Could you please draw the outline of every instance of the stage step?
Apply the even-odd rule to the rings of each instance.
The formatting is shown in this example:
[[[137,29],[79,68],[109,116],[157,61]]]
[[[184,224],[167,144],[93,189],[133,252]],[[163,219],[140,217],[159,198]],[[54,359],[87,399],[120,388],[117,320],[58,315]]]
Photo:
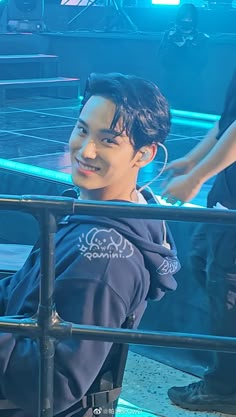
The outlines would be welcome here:
[[[38,78],[28,79],[0,80],[0,107],[4,106],[5,100],[6,90],[14,89],[39,88],[48,87],[46,88],[67,87],[77,87],[77,97],[79,97],[79,91],[80,79],[76,78],[60,77],[53,77],[51,78]]]
[[[59,77],[53,77],[51,78],[42,78],[28,79],[6,80],[0,80],[0,88],[4,88],[9,89],[14,88],[14,89],[31,87],[31,88],[44,87],[53,87],[70,85],[71,86],[79,86],[79,81],[81,81],[77,78]]]
[[[36,54],[21,54],[19,55],[0,55],[0,64],[19,63],[39,62],[41,63],[52,62],[58,61],[58,56],[56,55]]]

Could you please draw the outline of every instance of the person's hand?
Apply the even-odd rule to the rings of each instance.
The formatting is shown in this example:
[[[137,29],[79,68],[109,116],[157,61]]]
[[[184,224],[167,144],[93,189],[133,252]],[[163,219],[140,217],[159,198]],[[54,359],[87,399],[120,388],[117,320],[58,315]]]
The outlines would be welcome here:
[[[185,174],[172,179],[165,187],[163,190],[161,197],[171,204],[176,204],[180,205],[185,202],[192,200],[196,196],[200,190],[202,183],[196,181],[191,175]]]
[[[164,171],[167,175],[167,179],[169,180],[177,176],[184,175],[182,174],[186,174],[193,168],[193,164],[191,160],[186,158],[180,158],[173,161],[168,164]]]
[[[161,189],[165,190],[171,180],[176,177],[182,175],[189,173],[194,166],[193,162],[188,158],[179,158],[169,163],[166,167],[163,173],[164,178],[161,184]]]

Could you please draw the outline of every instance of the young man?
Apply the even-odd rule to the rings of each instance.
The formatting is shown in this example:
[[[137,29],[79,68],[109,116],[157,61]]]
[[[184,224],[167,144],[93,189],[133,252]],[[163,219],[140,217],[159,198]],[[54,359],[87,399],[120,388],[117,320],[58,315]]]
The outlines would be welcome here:
[[[208,196],[207,206],[225,209],[236,209],[236,75],[236,71],[227,92],[224,110],[220,119],[202,142],[187,155],[183,158],[171,163],[168,168],[172,179],[163,191],[163,195],[168,201],[173,203],[177,200],[186,201],[191,200],[198,192],[205,181],[211,177],[217,174],[214,184]],[[192,242],[192,252],[191,257],[193,273],[195,277],[206,290],[208,294],[213,334],[236,337],[236,227],[219,226],[206,223],[198,226]],[[185,387],[174,387],[169,390],[169,397],[175,404],[191,410],[208,411],[215,411],[236,415],[236,355],[218,352],[215,356],[215,367],[206,373],[203,380]]]
[[[146,308],[147,298],[160,299],[167,291],[176,289],[176,283],[173,277],[179,266],[173,241],[169,234],[165,240],[165,229],[162,221],[157,220],[115,219],[110,218],[72,215],[61,222],[56,238],[56,266],[55,297],[56,309],[62,319],[81,324],[120,328],[128,316],[135,314],[135,328],[138,324]],[[146,80],[120,74],[93,75],[89,78],[80,115],[70,139],[73,182],[79,189],[81,199],[94,200],[124,201],[134,203],[146,201],[144,196],[137,190],[136,183],[139,170],[153,160],[158,148],[158,142],[163,142],[168,134],[170,123],[168,104],[156,85]],[[80,401],[87,392],[102,369],[112,367],[112,358],[107,359],[112,344],[107,342],[87,341],[74,339],[62,340],[56,347],[55,364],[54,415],[69,416],[71,408],[80,406]],[[23,417],[34,417],[37,404],[38,349],[35,340],[3,333],[0,337],[0,388],[3,396],[23,409]],[[29,318],[37,312],[39,287],[39,256],[38,249],[34,249],[23,268],[11,278],[0,281],[0,315],[24,315]],[[80,416],[88,410],[81,410]]]

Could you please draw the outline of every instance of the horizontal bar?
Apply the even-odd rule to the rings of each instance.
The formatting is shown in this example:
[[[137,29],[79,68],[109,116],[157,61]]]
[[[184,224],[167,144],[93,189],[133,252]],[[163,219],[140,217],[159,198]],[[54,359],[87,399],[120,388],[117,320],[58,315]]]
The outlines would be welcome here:
[[[213,223],[236,224],[236,210],[226,210],[214,209],[196,208],[172,207],[161,207],[154,204],[149,205],[128,203],[117,203],[84,201],[76,202],[74,208],[74,213],[87,215],[102,216],[113,218],[120,218],[124,217],[131,218],[159,219],[164,220],[190,222],[206,222]]]
[[[86,215],[103,216],[113,218],[132,218],[161,219],[174,221],[191,222],[199,222],[232,224],[236,225],[236,210],[231,210],[196,208],[174,207],[160,207],[155,204],[149,205],[126,203],[99,201],[79,201],[75,199],[64,197],[30,196],[12,196],[0,195],[0,209],[17,210],[21,210],[33,212],[47,208],[47,209],[59,214],[75,214]]]
[[[123,343],[160,346],[164,346],[170,348],[178,348],[198,350],[206,350],[232,352],[236,352],[236,338],[194,334],[186,333],[160,332],[153,332],[134,330],[109,328],[74,324],[63,321],[58,321],[51,326],[48,330],[48,335],[59,340],[64,338],[68,338],[72,335],[84,340],[89,340],[108,341],[116,343]],[[35,319],[14,319],[7,317],[2,317],[0,320],[0,331],[8,333],[16,333],[34,338],[35,337],[40,338],[43,334]],[[43,335],[45,336],[45,331]]]
[[[50,197],[38,195],[21,195],[23,196],[15,195],[0,195],[0,210],[21,210],[33,213],[35,213],[39,210],[47,209],[57,214],[69,214],[74,212],[74,205],[77,200],[71,198],[65,197],[56,197],[50,196]]]
[[[0,332],[11,333],[15,334],[15,333],[29,337],[34,338],[39,338],[47,334],[43,330],[38,324],[36,314],[34,318],[8,317],[9,316],[0,317]],[[47,335],[60,339],[67,338],[71,337],[72,333],[71,328],[72,330],[72,323],[64,321],[58,318],[58,316],[54,316],[54,320],[52,326],[49,325]]]
[[[116,343],[123,343],[145,345],[164,346],[170,348],[178,348],[198,350],[206,350],[230,352],[236,352],[236,338],[230,337],[224,337],[205,335],[201,335],[185,333],[159,332],[135,331],[134,330],[105,328],[93,326],[85,326],[72,324],[72,335],[75,335],[84,340],[89,340],[108,341]]]
[[[37,337],[40,335],[40,331],[36,320],[31,318],[13,318],[5,316],[6,317],[0,317],[0,332],[11,333],[15,333],[29,337],[33,337],[31,338]]]

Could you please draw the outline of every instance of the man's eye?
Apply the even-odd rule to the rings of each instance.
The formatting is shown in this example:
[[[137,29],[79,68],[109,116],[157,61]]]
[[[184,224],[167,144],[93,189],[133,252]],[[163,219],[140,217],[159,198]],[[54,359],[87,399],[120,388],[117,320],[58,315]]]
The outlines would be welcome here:
[[[117,144],[117,140],[116,142],[115,138],[103,138],[102,141],[103,143],[108,144]]]
[[[86,131],[84,127],[82,126],[77,126],[77,130],[79,135],[85,135],[86,133]]]

